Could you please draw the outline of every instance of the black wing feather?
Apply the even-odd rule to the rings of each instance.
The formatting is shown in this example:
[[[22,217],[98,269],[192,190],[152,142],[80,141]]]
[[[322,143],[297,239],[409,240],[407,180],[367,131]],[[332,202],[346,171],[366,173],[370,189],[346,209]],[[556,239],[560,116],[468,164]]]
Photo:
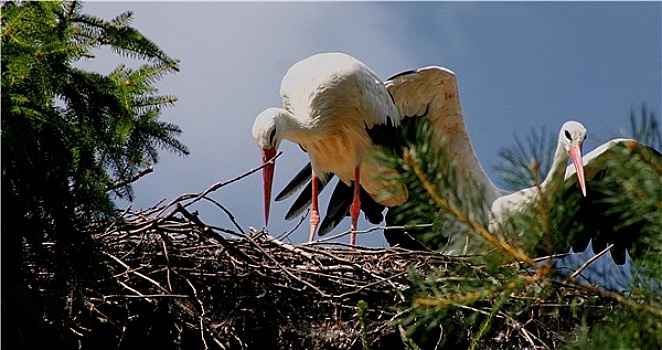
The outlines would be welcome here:
[[[353,186],[348,186],[341,181],[339,181],[329,201],[327,213],[320,226],[318,235],[322,236],[328,233],[336,227],[341,222],[343,218],[350,215],[349,211],[353,198]],[[368,221],[374,224],[378,224],[382,222],[384,217],[382,213],[386,207],[376,202],[361,186],[360,193],[361,209]]]
[[[330,198],[326,215],[319,228],[318,235],[322,236],[328,233],[340,223],[344,217],[348,215],[353,197],[353,190],[352,186],[348,186],[342,181],[339,180]]]
[[[411,74],[416,73],[419,71],[417,70],[408,70],[394,75],[387,79],[387,81],[390,81],[395,79],[399,77]]]
[[[312,167],[310,161],[306,166],[299,171],[294,177],[276,197],[274,201],[281,201],[289,197],[293,194],[307,182],[311,180],[312,176]],[[307,191],[310,192],[311,190]]]
[[[311,205],[312,201],[312,180],[311,180],[299,195],[286,214],[285,219],[289,221],[294,219],[304,212]],[[318,196],[320,192],[321,193],[325,186],[328,181],[318,181]],[[328,178],[329,180],[334,176],[332,175]]]

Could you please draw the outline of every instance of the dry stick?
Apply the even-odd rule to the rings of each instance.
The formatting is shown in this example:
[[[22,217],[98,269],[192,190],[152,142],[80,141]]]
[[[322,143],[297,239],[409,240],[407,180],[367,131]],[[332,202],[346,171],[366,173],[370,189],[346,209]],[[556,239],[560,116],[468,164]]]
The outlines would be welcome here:
[[[332,254],[333,253],[322,250],[317,250],[316,253],[332,258],[337,263],[343,263],[347,265],[336,265],[337,267],[346,266],[350,268],[355,271],[357,270],[362,271],[367,275],[373,278],[378,279],[382,281],[389,281],[390,284],[394,286],[390,280],[400,276],[402,274],[397,274],[388,278],[384,278],[369,271],[363,266],[350,260],[344,259]],[[319,269],[328,268],[329,267],[323,267]],[[382,249],[385,253],[387,251]]]
[[[335,250],[329,252],[329,251],[325,250],[321,250],[323,255],[331,257],[335,257],[339,259],[343,259],[348,256],[347,252],[339,252]],[[311,254],[310,251],[313,251],[313,256],[318,257],[314,253],[315,251],[313,247],[307,246],[296,247],[303,250],[308,254]],[[362,256],[368,254],[374,254],[373,250],[366,250],[364,251],[359,251],[355,254],[350,255],[352,256]],[[238,247],[237,243],[232,245],[242,250],[247,245],[242,245]],[[266,250],[271,254],[279,253],[279,250],[270,250]],[[326,274],[322,276],[330,279],[335,277],[331,274]],[[403,254],[393,253],[396,257]],[[171,247],[171,256],[175,250]],[[404,255],[406,257],[410,259],[411,255]],[[281,252],[287,253],[287,249],[285,249]],[[275,257],[277,259],[280,257],[276,254]],[[532,336],[527,331],[527,335]],[[526,335],[521,335],[526,339]],[[131,296],[135,298],[140,296]],[[186,297],[191,297],[189,296],[183,296]],[[423,255],[424,257],[428,255]],[[144,229],[147,230],[147,228]],[[368,269],[368,267],[365,268]],[[293,272],[296,273],[296,271]],[[154,228],[157,229],[159,228]],[[250,255],[250,250],[249,253]]]
[[[518,327],[519,331],[522,333],[526,340],[530,343],[533,348],[535,348],[535,344],[531,338],[531,337],[529,333],[525,328],[521,327]],[[546,345],[545,347],[549,349]]]
[[[362,290],[376,285],[380,285],[385,281],[374,281],[376,282],[371,282],[361,286],[351,286],[356,288],[355,290],[342,293],[338,295],[333,296],[333,297],[338,298],[342,298],[346,296],[358,293]],[[338,282],[338,284],[347,286],[347,284],[342,283]]]
[[[117,181],[113,184],[110,186],[106,187],[106,191],[111,191],[122,186],[124,186],[128,184],[136,181],[142,177],[152,172],[153,172],[153,168],[154,167],[150,166],[138,172],[132,176],[128,178]]]
[[[356,263],[350,260],[344,259],[335,255],[330,252],[319,250],[317,251],[313,251],[319,255],[323,255],[331,259],[335,264],[331,266],[327,265],[315,267],[303,267],[302,271],[336,271],[343,270],[356,271],[360,271],[369,276],[375,279],[379,279],[383,281],[389,279],[380,276],[370,271],[365,267],[358,263]]]
[[[335,250],[331,251],[327,250],[319,250],[323,254],[317,254],[315,249],[311,247],[296,247],[296,249],[301,249],[302,253],[310,255],[315,259],[323,259],[323,263],[328,263],[330,258],[345,260],[347,256],[356,257],[360,257],[366,254],[369,256],[373,256],[379,252],[387,252],[383,249],[377,250],[366,249],[365,252],[356,252],[351,255],[343,254],[344,251]],[[153,231],[154,232],[161,232],[170,230],[171,221],[165,220],[155,220],[141,215],[134,223],[140,224],[141,230],[138,232],[143,232],[141,238]],[[263,250],[277,259],[283,256],[288,257],[292,254],[282,254],[285,253],[292,253],[285,248],[285,246],[292,246],[285,243],[283,247],[277,245],[265,246],[264,242],[260,241],[259,243]],[[237,241],[240,243],[230,242],[235,249],[241,249],[248,248],[247,254],[252,254],[256,250],[251,243],[251,245],[246,245],[246,241]],[[393,281],[390,279],[374,282],[366,286],[362,286],[363,291],[369,291],[377,289],[372,285],[381,285],[385,283],[389,285],[394,285]],[[174,247],[168,246],[168,253],[170,257],[174,257],[176,253],[188,248],[187,247],[180,249],[179,245],[172,246]],[[344,283],[342,284],[333,284],[346,292],[347,292],[346,286],[351,286],[352,290],[348,293],[357,293],[353,290],[359,286],[350,283]],[[334,283],[339,276],[336,274],[321,274],[325,280]],[[377,274],[369,272],[370,268],[366,266],[360,271],[363,272],[369,273],[371,278],[385,278]],[[289,272],[296,274],[298,273],[289,267],[288,264],[283,263],[283,265],[288,266],[289,270],[285,270],[282,266],[275,268],[280,268],[280,271]],[[406,257],[411,254],[405,255],[396,251],[391,254],[396,257],[401,256]],[[161,244],[161,242],[149,240],[149,245]],[[204,249],[209,246],[203,243],[202,246],[198,246],[196,249]],[[304,275],[304,282],[310,282],[313,280]],[[179,274],[179,270],[173,268],[172,273]],[[190,306],[194,305],[182,301],[184,306],[188,305]],[[244,269],[249,269],[252,266],[244,265]],[[187,225],[195,225],[195,222],[188,222]],[[185,298],[190,298],[190,295],[179,296]],[[185,225],[179,222],[178,221],[176,225]],[[172,214],[176,214],[177,210],[173,210]],[[146,226],[143,221],[150,222]],[[136,298],[140,297],[139,295],[130,297]],[[153,271],[150,271],[150,274],[155,275]],[[131,272],[125,272],[125,274],[131,274]],[[173,281],[176,285],[176,277]],[[342,306],[345,307],[353,307],[353,305],[348,306]],[[136,295],[141,292],[136,291]],[[280,253],[283,255],[274,255]],[[192,216],[197,219],[196,215]],[[333,263],[334,259],[329,262]],[[299,255],[295,255],[296,259]],[[374,261],[379,264],[381,262]],[[146,298],[150,296],[142,296]],[[308,289],[308,286],[303,287]],[[335,294],[331,293],[332,297]],[[193,228],[197,231],[197,228]],[[333,297],[338,298],[338,296]]]
[[[347,295],[354,294],[372,286],[382,284],[391,279],[395,278],[395,276],[388,278],[384,278],[369,271],[364,267],[351,261],[340,258],[328,252],[321,251],[317,251],[317,253],[322,253],[332,258],[337,262],[345,263],[347,265],[321,266],[316,269],[321,272],[326,271],[331,271],[346,270],[355,271],[358,269],[374,279],[379,280],[374,282],[363,285],[352,291],[343,293],[333,297],[341,298]],[[267,237],[267,240],[275,243],[280,247],[303,256],[313,261],[319,262],[315,259],[313,254],[308,253],[297,247],[291,246],[277,240],[271,237]],[[314,269],[307,268],[305,269],[298,269],[303,272],[313,272]],[[337,282],[340,284],[347,286],[347,284]]]
[[[170,262],[166,243],[166,239],[162,240],[162,245],[164,254],[166,261],[166,277],[169,288],[171,292],[173,290],[170,275],[171,270],[170,267]]]
[[[130,211],[130,207],[121,212],[123,213],[119,215],[117,219],[112,222],[106,229],[103,233],[97,237],[102,238],[108,235],[112,234],[113,230],[117,225]]]
[[[462,223],[468,225],[471,229],[493,245],[514,258],[525,263],[530,266],[537,267],[537,265],[532,258],[519,249],[496,237],[480,224],[472,220],[462,212],[453,206],[445,199],[438,195],[433,186],[429,181],[423,171],[418,162],[413,155],[411,150],[403,154],[403,158],[408,165],[411,166],[424,188],[435,202],[439,208],[445,210],[454,216]]]
[[[199,318],[200,325],[200,329],[202,341],[205,347],[205,349],[209,349],[206,340],[204,336],[204,331],[205,329],[209,331],[209,327],[206,326],[204,319],[206,312],[203,302],[199,299],[197,290],[191,281],[186,277],[179,273],[175,272],[176,273],[185,280],[190,287],[193,292],[193,296],[194,296],[200,307],[201,313],[194,309],[192,310],[195,315]],[[185,306],[180,304],[181,308],[185,308]],[[207,332],[210,333],[213,337],[213,332]]]
[[[306,214],[301,216],[298,223],[292,228],[288,231],[287,231],[276,237],[280,240],[283,240],[299,228],[304,221],[310,211],[309,207],[306,213]]]
[[[303,264],[305,265],[298,265],[294,266],[297,271],[304,272],[309,272],[313,273],[322,272],[321,276],[326,276],[322,273],[325,272],[348,271],[354,271],[355,269],[354,267],[346,265],[319,266],[310,266]]]
[[[532,259],[536,262],[538,262],[552,259],[556,258],[560,258],[565,257],[571,255],[571,253],[558,253],[556,254],[555,254],[544,256],[539,257]]]
[[[118,258],[108,253],[104,252],[103,253],[124,267],[128,270],[131,270],[131,273],[144,279],[151,283],[157,287],[164,292],[169,293],[171,292],[161,286],[158,282],[151,278],[133,269],[127,264]],[[125,285],[129,290],[136,291],[129,287]],[[136,294],[143,295],[139,293],[139,292],[135,291],[138,293]]]
[[[287,244],[281,241],[274,237],[268,236],[267,234],[266,239],[266,241],[269,242],[273,243],[284,249],[305,257],[309,260],[314,261],[315,261],[314,257],[312,254],[305,252],[301,249],[297,247],[290,245]]]
[[[660,305],[642,305],[638,303],[632,301],[617,293],[608,292],[600,290],[600,289],[590,285],[586,285],[585,288],[592,291],[597,294],[611,299],[616,301],[620,303],[631,307],[636,310],[641,310],[646,311],[658,316],[658,317],[662,316],[662,309]],[[571,275],[568,279],[573,280],[580,273],[590,264],[597,259],[607,251],[613,247],[613,244],[610,244],[604,249],[593,257],[585,262],[580,268]]]
[[[164,222],[174,216],[177,210],[172,210],[171,212],[165,215],[160,217],[152,218],[148,215],[144,215],[142,212],[134,213],[134,215],[137,218],[132,222],[139,222],[135,225],[139,225],[141,226],[132,231],[128,231],[129,234],[136,234],[140,233],[143,237],[146,234],[143,232],[156,227],[162,222]]]
[[[213,199],[206,196],[203,198],[211,202],[221,209],[224,213],[225,212],[228,217],[234,225],[242,234],[246,234],[241,227],[236,221],[235,217],[234,216],[227,208],[217,201]]]
[[[352,230],[348,230],[340,233],[313,241],[309,242],[301,243],[303,245],[317,245],[343,237],[350,234]],[[368,233],[380,229],[380,226],[374,226],[366,230],[360,230],[354,231],[355,234],[359,234]],[[351,247],[351,246],[344,243],[338,242],[334,242],[335,245],[339,245]],[[356,248],[361,248],[360,246]]]
[[[240,257],[244,262],[258,266],[258,263],[237,249],[221,236],[211,229],[206,225],[196,216],[187,211],[179,202],[176,207],[179,212],[192,222],[199,226],[203,231],[205,233],[209,235],[218,241],[223,247],[227,249],[230,254],[236,256]]]
[[[393,229],[418,228],[423,228],[432,227],[434,224],[418,224],[414,225],[410,225],[396,226],[397,225],[389,226],[382,226],[376,225],[371,227],[367,229],[354,231],[357,234],[364,234],[380,230]],[[302,243],[302,245],[310,245],[308,246],[316,245],[337,239],[350,234],[351,231],[345,231],[335,235],[330,236],[311,242]]]
[[[144,295],[139,291],[129,286],[125,283],[122,281],[118,281],[118,283],[130,291],[135,293],[137,297],[144,298],[145,298],[145,295]]]
[[[634,310],[643,311],[650,313],[658,317],[662,317],[662,304],[658,303],[652,302],[648,304],[643,304],[633,300],[629,299],[622,295],[618,293],[605,291],[601,289],[591,285],[586,284],[582,284],[581,287],[592,292],[597,295],[603,297],[613,300],[623,305],[626,305]],[[570,287],[576,287],[575,285]]]
[[[246,236],[246,234],[241,234],[237,232],[220,226],[210,225],[204,224],[204,227],[208,228],[211,231],[204,232],[207,234],[213,233],[212,237],[217,238],[215,237],[220,237],[220,235],[214,231],[218,231],[236,236],[241,238],[242,237]]]
[[[139,295],[124,295],[116,294],[105,296],[104,295],[104,299],[120,298],[133,299],[131,298],[138,299],[142,299],[165,298],[189,298],[191,295],[179,294],[143,294],[122,282],[117,282],[121,284],[126,288],[134,292]]]
[[[347,235],[351,232],[349,229],[348,231],[344,231],[338,234],[324,238],[320,239],[314,241],[301,243],[301,245],[318,245],[318,244],[330,241],[343,237]],[[334,244],[341,245],[343,244],[339,242],[334,242]],[[360,231],[356,231],[357,234]]]
[[[104,318],[106,321],[114,326],[119,330],[123,328],[118,325],[117,322],[116,322],[103,312],[97,308],[97,306],[92,303],[89,303],[88,307],[93,310]],[[126,325],[125,323],[124,328]]]
[[[538,340],[541,345],[546,349],[552,349],[541,340],[541,339],[527,331],[525,328],[526,324],[528,324],[530,320],[523,324],[513,318],[508,314],[502,311],[498,311],[498,315],[500,315],[512,323],[515,328],[519,330],[527,341],[528,341],[534,350],[536,346],[531,337],[533,337]]]
[[[517,288],[521,284],[514,281],[507,283],[500,288],[498,288],[491,290],[483,290],[475,292],[470,292],[458,295],[454,298],[440,299],[432,297],[416,297],[413,303],[418,306],[429,307],[442,307],[450,305],[455,305],[467,303],[476,300],[481,299],[494,294],[501,293]],[[532,276],[524,278],[525,284],[530,284],[535,282],[543,277],[543,274],[536,274]]]
[[[261,252],[270,260],[282,271],[288,276],[292,279],[296,280],[300,282],[318,292],[321,296],[326,297],[330,297],[333,295],[329,295],[310,283],[299,278],[293,274],[283,266],[272,256],[268,253],[250,236],[244,237],[250,242]]]
[[[274,163],[275,159],[279,157],[283,153],[280,150],[271,160],[256,168],[254,168],[236,177],[226,181],[217,182],[202,192],[195,194],[184,194],[180,196],[173,200],[162,209],[162,212],[167,208],[177,203],[181,202],[185,200],[191,199],[192,200],[182,206],[187,207],[198,201],[208,194],[219,189],[220,188],[240,180],[260,170],[266,166]]]
[[[592,263],[607,252],[608,251],[615,245],[610,243],[607,247],[597,254],[589,259],[572,274],[568,277],[568,279],[574,280],[574,278],[582,272]]]

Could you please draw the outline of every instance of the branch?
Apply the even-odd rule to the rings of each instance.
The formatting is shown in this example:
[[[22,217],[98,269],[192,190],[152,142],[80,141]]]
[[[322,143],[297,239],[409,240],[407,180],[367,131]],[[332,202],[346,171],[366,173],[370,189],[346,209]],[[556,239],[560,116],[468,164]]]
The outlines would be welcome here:
[[[537,266],[531,257],[526,254],[520,249],[515,247],[500,239],[491,233],[484,227],[480,224],[472,220],[466,215],[455,207],[451,205],[448,201],[440,196],[435,190],[433,185],[431,184],[417,160],[413,151],[403,153],[403,158],[406,164],[412,168],[423,186],[431,198],[437,205],[441,209],[451,214],[458,219],[458,221],[467,225],[473,231],[504,252],[518,260],[523,262],[530,266]]]
[[[154,167],[150,166],[125,179],[120,179],[110,186],[106,187],[106,191],[111,191],[116,189],[127,185],[136,181],[142,177],[152,172],[153,172],[153,168]]]

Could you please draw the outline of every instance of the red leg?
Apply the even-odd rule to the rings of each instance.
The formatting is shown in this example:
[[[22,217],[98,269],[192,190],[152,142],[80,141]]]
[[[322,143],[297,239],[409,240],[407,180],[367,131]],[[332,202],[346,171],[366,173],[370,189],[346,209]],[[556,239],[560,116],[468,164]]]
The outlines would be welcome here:
[[[358,217],[360,212],[360,166],[356,166],[354,174],[354,192],[352,204],[350,207],[351,222],[350,245],[354,246],[356,242],[356,234]]]
[[[320,221],[320,217],[318,207],[318,180],[316,176],[312,176],[312,208],[310,216],[310,227],[309,242],[312,242],[318,225]]]

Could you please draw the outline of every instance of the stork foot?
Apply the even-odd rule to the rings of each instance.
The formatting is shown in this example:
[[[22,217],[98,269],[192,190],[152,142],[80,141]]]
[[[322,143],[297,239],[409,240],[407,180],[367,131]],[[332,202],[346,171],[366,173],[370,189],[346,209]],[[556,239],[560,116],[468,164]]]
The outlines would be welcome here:
[[[318,210],[312,210],[310,216],[310,225],[309,242],[312,242],[314,239],[315,233],[317,229],[318,225],[320,221],[320,216]]]
[[[318,207],[318,181],[317,177],[313,172],[312,181],[312,195],[311,199],[312,201],[311,206],[310,221],[310,225],[309,242],[313,242],[317,227],[320,221],[320,217]]]
[[[356,237],[357,223],[361,205],[360,204],[360,167],[356,165],[354,176],[354,190],[353,199],[352,203],[350,207],[351,223],[350,234],[350,245],[355,246],[356,241]]]

